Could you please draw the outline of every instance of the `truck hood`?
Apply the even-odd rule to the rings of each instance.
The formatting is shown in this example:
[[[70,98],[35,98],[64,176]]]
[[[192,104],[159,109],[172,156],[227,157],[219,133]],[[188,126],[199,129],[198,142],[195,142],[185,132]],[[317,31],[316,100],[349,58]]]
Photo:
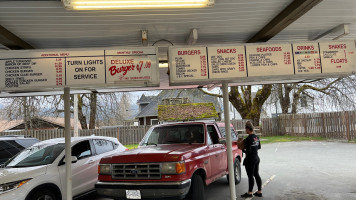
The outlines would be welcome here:
[[[163,145],[156,145],[158,146],[153,145],[142,147],[135,149],[123,152],[118,155],[113,156],[104,158],[101,161],[101,163],[126,163],[149,162],[172,162],[181,160],[186,159],[190,156],[195,152],[200,151],[198,150],[205,146],[202,144],[165,144]]]
[[[6,168],[0,169],[0,184],[12,182],[26,179],[30,178],[34,178],[41,175],[46,174],[47,169],[47,165],[43,165],[45,166],[28,167],[22,168]]]

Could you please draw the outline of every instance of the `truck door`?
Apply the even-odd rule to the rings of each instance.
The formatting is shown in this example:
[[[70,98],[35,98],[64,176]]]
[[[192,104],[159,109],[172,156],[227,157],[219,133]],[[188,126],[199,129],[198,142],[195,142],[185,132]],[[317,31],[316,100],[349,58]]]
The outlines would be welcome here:
[[[224,144],[219,144],[219,135],[215,126],[213,125],[207,125],[207,130],[213,144],[208,148],[212,148],[211,155],[211,162],[212,175],[213,177],[220,176],[224,173],[226,172],[227,161],[226,148]]]

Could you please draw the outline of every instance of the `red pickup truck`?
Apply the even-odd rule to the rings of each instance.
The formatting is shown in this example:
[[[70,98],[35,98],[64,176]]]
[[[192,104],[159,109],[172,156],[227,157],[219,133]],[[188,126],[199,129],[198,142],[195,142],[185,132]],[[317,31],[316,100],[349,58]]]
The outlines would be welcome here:
[[[114,156],[101,159],[98,170],[98,181],[95,187],[97,191],[100,195],[122,199],[151,199],[166,198],[181,199],[186,198],[196,200],[206,199],[204,190],[205,186],[228,174],[227,155],[227,151],[225,135],[225,127],[224,123],[212,122],[190,122],[188,123],[179,123],[163,124],[155,126],[149,129],[137,149],[124,152]],[[240,165],[242,158],[242,153],[237,146],[237,135],[233,128],[231,127],[235,177],[235,183],[238,184],[241,179],[241,170]]]

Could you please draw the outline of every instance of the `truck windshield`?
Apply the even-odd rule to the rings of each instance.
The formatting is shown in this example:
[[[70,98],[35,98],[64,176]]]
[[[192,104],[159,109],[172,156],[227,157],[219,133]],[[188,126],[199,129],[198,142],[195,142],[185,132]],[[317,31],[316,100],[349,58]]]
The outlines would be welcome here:
[[[35,145],[26,149],[25,149],[5,164],[7,168],[12,167],[30,167],[44,165],[51,164],[58,156],[64,149],[65,145],[62,143],[56,144],[52,143],[54,144],[49,144]]]
[[[186,125],[175,125],[167,126],[155,127],[149,130],[140,145],[143,146],[148,145],[167,144],[188,143],[186,144],[200,143],[204,143],[204,126],[201,124],[188,124],[190,125],[184,124]]]

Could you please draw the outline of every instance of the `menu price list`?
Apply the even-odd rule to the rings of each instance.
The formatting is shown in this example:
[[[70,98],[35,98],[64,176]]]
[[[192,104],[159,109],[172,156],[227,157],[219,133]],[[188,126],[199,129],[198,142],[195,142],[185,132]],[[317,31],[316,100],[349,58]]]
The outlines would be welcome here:
[[[295,43],[297,44],[293,44],[294,55],[295,71],[296,74],[313,74],[315,73],[320,74],[321,72],[321,68],[319,52],[318,43]]]

